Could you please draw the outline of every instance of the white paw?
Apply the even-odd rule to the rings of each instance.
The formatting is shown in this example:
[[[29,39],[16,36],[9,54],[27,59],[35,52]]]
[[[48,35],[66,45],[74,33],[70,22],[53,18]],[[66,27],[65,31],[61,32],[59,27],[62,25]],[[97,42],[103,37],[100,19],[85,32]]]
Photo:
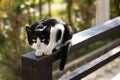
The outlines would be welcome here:
[[[56,50],[58,50],[62,47],[60,46],[58,46],[57,45]]]
[[[35,54],[37,56],[42,56],[44,54],[42,52],[36,51]]]
[[[47,55],[51,55],[52,53],[52,51],[48,51],[43,54]]]

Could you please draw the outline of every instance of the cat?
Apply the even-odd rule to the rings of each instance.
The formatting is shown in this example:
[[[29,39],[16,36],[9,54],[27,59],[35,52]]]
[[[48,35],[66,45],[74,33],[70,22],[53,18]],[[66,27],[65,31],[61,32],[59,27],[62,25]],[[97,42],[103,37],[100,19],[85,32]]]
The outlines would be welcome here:
[[[54,18],[45,18],[47,19],[39,20],[41,21],[35,23],[30,26],[26,26],[27,37],[29,45],[34,49],[36,50],[35,54],[36,56],[47,55],[51,55],[55,49],[56,50],[61,49],[62,51],[61,50],[61,55],[60,70],[64,70],[64,66],[66,62],[67,58],[67,54],[71,45],[72,33],[71,27],[67,24],[61,20]]]

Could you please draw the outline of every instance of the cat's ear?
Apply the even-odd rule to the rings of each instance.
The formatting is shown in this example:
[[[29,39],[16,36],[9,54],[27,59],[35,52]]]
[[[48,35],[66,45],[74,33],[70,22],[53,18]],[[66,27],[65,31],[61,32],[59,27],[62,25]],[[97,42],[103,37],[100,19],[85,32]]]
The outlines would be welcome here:
[[[30,27],[28,26],[26,26],[26,31],[28,34],[32,32]]]

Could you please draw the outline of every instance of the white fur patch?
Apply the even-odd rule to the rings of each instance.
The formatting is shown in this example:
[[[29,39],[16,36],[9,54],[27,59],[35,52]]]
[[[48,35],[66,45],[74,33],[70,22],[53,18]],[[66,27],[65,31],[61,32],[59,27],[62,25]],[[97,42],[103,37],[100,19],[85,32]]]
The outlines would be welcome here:
[[[42,31],[48,26],[44,26],[42,29],[38,29],[34,31]]]
[[[46,49],[47,50],[50,52],[46,53],[48,56],[48,54],[52,54],[53,49],[61,44],[64,30],[64,26],[61,24],[57,24],[53,27],[51,27],[50,41]],[[56,35],[59,28],[62,32],[61,38],[57,43],[56,40]]]

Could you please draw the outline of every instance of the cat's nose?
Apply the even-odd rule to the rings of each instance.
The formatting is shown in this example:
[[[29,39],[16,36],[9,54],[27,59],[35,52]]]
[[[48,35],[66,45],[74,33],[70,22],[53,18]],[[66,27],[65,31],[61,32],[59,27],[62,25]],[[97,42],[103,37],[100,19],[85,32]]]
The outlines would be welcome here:
[[[37,48],[39,49],[40,48],[40,44],[37,44]]]

